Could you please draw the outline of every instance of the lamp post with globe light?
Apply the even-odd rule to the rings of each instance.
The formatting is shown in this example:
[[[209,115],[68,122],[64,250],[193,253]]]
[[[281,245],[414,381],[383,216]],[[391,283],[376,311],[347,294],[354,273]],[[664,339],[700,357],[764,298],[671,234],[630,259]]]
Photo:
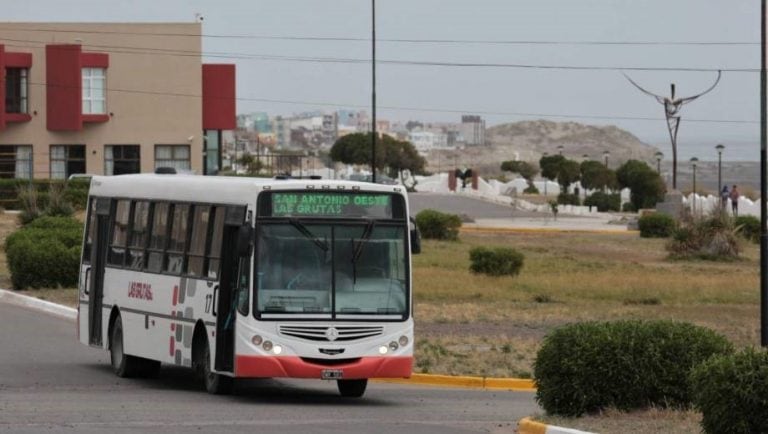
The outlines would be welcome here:
[[[655,157],[657,162],[657,173],[661,174],[660,173],[660,163],[662,160],[664,156],[664,155],[662,152],[658,151],[655,153]]]
[[[715,148],[717,150],[718,154],[718,194],[722,194],[722,154],[725,148],[726,147],[722,144],[718,144]]]
[[[692,196],[692,204],[693,214],[697,213],[696,212],[696,172],[697,164],[699,160],[697,157],[693,157],[689,160],[692,166],[692,187],[693,191]]]

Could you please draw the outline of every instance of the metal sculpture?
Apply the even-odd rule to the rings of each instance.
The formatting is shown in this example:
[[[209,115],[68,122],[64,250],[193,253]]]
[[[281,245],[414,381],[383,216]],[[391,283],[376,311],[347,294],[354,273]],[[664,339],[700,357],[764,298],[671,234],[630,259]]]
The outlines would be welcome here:
[[[670,136],[672,147],[673,166],[672,171],[672,186],[673,190],[677,190],[677,135],[681,119],[680,113],[682,106],[712,91],[717,85],[721,78],[722,72],[718,70],[717,78],[712,86],[703,92],[689,97],[681,98],[676,98],[675,93],[675,84],[671,83],[671,93],[670,97],[653,94],[640,86],[627,75],[623,74],[628,81],[642,92],[653,97],[664,106],[666,120]]]

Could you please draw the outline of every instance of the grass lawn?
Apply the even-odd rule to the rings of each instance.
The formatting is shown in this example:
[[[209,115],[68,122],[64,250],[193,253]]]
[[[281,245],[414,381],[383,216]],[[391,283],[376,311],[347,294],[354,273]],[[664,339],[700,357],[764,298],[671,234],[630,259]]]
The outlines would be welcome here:
[[[416,322],[416,372],[530,378],[534,359],[543,337],[555,327],[574,321],[629,319],[670,319],[687,321],[713,329],[725,335],[738,346],[757,345],[759,341],[759,254],[757,245],[744,243],[743,259],[734,262],[672,261],[667,259],[663,240],[639,238],[637,234],[542,233],[524,232],[496,234],[464,233],[458,242],[424,241],[422,254],[414,256],[414,315]],[[575,420],[542,416],[537,418],[549,423],[601,432],[697,432],[700,415],[694,412],[652,410],[626,414],[609,411]],[[520,275],[515,277],[488,277],[469,273],[468,251],[474,246],[503,246],[516,248],[525,255],[525,264]],[[75,289],[27,291],[33,295],[72,306],[76,301]],[[2,214],[0,218],[0,244],[16,226],[14,215]],[[4,252],[0,252],[0,287],[10,288],[10,282]]]

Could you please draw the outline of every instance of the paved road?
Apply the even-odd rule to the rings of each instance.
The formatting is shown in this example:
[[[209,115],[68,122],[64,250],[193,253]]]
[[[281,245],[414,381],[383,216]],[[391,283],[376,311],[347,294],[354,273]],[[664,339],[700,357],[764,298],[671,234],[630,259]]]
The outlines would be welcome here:
[[[506,206],[497,204],[479,199],[463,196],[429,193],[410,193],[408,198],[411,214],[414,215],[424,209],[430,208],[453,214],[465,214],[475,219],[493,219],[519,217],[528,217],[541,216],[541,214],[513,209],[511,206]]]
[[[75,329],[73,322],[0,302],[0,432],[49,433],[110,433],[143,432],[152,433],[229,432],[332,433],[376,433],[380,432],[419,433],[513,432],[518,419],[537,410],[532,393],[492,392],[379,384],[371,384],[364,399],[343,399],[337,395],[335,385],[318,381],[290,381],[260,380],[240,383],[234,396],[211,396],[199,390],[189,370],[164,366],[158,379],[119,379],[111,373],[106,352],[85,347],[76,342]]]

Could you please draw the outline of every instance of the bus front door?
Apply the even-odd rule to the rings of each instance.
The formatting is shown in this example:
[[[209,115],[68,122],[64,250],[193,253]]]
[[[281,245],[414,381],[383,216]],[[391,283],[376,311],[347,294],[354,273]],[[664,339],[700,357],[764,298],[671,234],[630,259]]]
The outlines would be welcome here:
[[[109,229],[109,221],[110,201],[106,199],[97,199],[96,208],[96,226],[91,253],[91,262],[92,266],[91,275],[91,280],[89,284],[89,344],[95,346],[102,346],[103,342],[102,329],[102,307],[104,280],[104,270],[108,243]]]
[[[236,314],[236,306],[234,292],[238,271],[238,259],[233,247],[236,243],[239,226],[226,225],[223,234],[221,258],[221,270],[216,307],[216,336],[215,369],[219,371],[233,372],[234,346]]]

